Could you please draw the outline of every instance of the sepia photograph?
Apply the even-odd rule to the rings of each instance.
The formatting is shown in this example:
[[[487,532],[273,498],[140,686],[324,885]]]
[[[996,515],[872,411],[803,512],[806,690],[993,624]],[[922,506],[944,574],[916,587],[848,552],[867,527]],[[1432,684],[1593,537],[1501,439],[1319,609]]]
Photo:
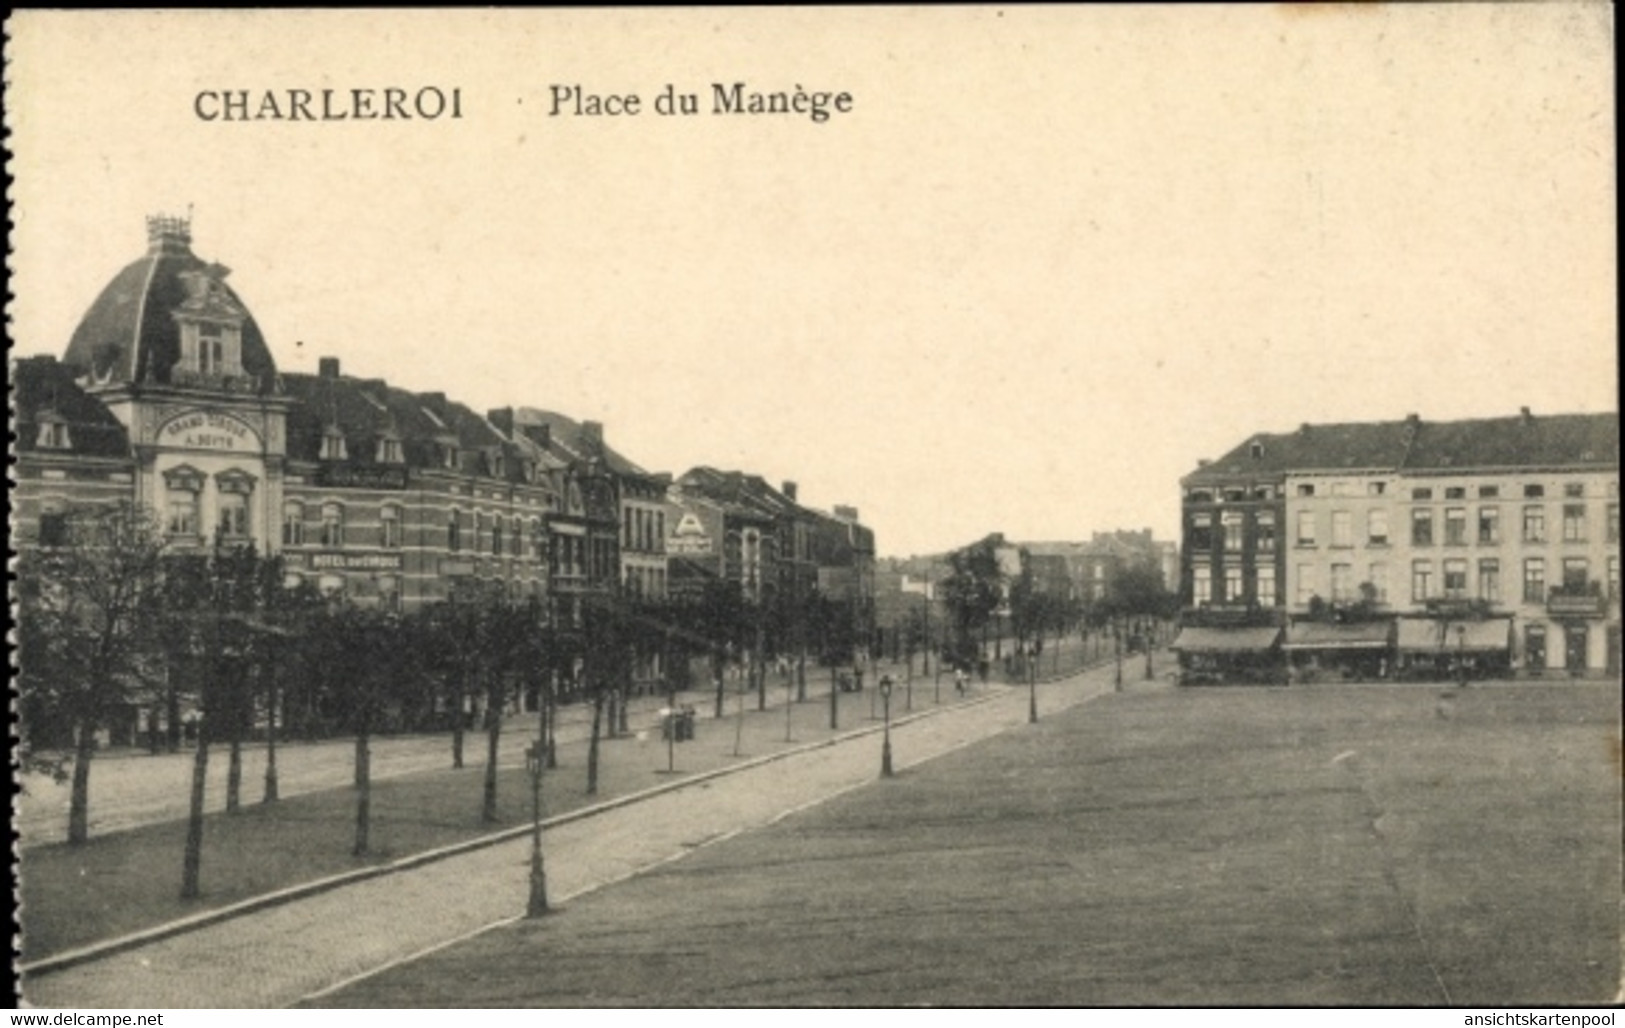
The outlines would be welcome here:
[[[1615,14],[1600,0],[1515,3],[398,10],[16,10],[5,19],[14,1005],[49,1011],[126,1011],[135,1027],[187,1010],[433,1010],[1087,1008],[1131,1021],[1215,1008],[1454,1010],[1451,1025],[1609,1025],[1624,995]]]

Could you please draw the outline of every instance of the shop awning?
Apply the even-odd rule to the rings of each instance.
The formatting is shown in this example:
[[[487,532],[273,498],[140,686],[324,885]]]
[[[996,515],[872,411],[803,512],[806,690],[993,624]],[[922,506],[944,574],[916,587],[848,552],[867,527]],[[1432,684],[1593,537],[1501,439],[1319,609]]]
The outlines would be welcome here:
[[[1398,624],[1398,648],[1403,651],[1416,652],[1435,652],[1443,650],[1470,652],[1504,652],[1510,648],[1510,621],[1500,618],[1472,621],[1437,619],[1401,619]]]
[[[1289,627],[1283,649],[1291,650],[1385,649],[1389,644],[1391,627],[1387,621],[1351,624],[1308,622],[1294,624]]]
[[[1274,646],[1280,634],[1280,629],[1273,626],[1224,628],[1194,627],[1183,627],[1170,648],[1184,652],[1214,652],[1218,653],[1257,652],[1268,650]]]

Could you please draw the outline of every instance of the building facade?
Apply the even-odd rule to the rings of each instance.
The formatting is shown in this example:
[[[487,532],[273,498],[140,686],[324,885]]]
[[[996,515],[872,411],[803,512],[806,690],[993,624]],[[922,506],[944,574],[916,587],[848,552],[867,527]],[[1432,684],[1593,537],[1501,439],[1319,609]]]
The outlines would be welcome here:
[[[1480,673],[1617,673],[1620,666],[1618,483],[1618,420],[1615,414],[1537,416],[1525,409],[1517,417],[1433,423],[1414,416],[1395,422],[1302,426],[1295,433],[1255,436],[1218,461],[1205,464],[1183,480],[1184,559],[1182,586],[1186,655],[1246,659],[1249,639],[1257,658],[1280,646],[1288,669],[1333,664],[1365,674],[1460,673],[1465,665]],[[1261,648],[1266,633],[1239,631],[1273,626],[1282,630]]]

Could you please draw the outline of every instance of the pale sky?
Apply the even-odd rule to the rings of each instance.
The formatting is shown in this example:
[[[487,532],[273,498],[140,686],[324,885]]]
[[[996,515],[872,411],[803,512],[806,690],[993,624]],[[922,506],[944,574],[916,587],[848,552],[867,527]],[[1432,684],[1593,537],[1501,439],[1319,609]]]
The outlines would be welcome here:
[[[678,473],[700,463],[799,481],[803,503],[856,505],[885,556],[940,551],[997,530],[1022,540],[1087,538],[1092,531],[1144,527],[1177,539],[1180,476],[1260,431],[1289,431],[1302,422],[1617,410],[1612,13],[1605,3],[1515,5],[763,11],[22,13],[9,21],[7,112],[14,152],[11,327],[18,354],[59,353],[102,285],[145,250],[144,216],[192,208],[195,252],[227,265],[284,371],[315,371],[317,356],[339,356],[346,372],[449,395],[477,409],[530,404],[605,422],[608,442],[650,470]],[[203,90],[407,88],[459,89],[461,120],[204,123],[192,109]],[[850,92],[854,109],[820,124],[798,115],[713,115],[711,82],[761,90]],[[548,117],[552,84],[643,98],[637,117]],[[667,84],[699,95],[700,115],[662,118],[650,106]]]

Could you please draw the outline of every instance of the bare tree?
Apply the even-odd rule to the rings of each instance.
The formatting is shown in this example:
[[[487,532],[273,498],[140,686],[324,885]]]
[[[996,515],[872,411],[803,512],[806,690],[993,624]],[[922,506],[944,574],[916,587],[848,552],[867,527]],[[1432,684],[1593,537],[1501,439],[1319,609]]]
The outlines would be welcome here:
[[[155,599],[162,579],[166,540],[161,526],[147,511],[130,505],[81,509],[65,516],[61,531],[48,543],[24,552],[18,565],[20,709],[25,752],[42,743],[62,742],[72,746],[68,842],[82,845],[88,838],[90,766],[96,749],[96,734],[138,694],[154,648]]]

